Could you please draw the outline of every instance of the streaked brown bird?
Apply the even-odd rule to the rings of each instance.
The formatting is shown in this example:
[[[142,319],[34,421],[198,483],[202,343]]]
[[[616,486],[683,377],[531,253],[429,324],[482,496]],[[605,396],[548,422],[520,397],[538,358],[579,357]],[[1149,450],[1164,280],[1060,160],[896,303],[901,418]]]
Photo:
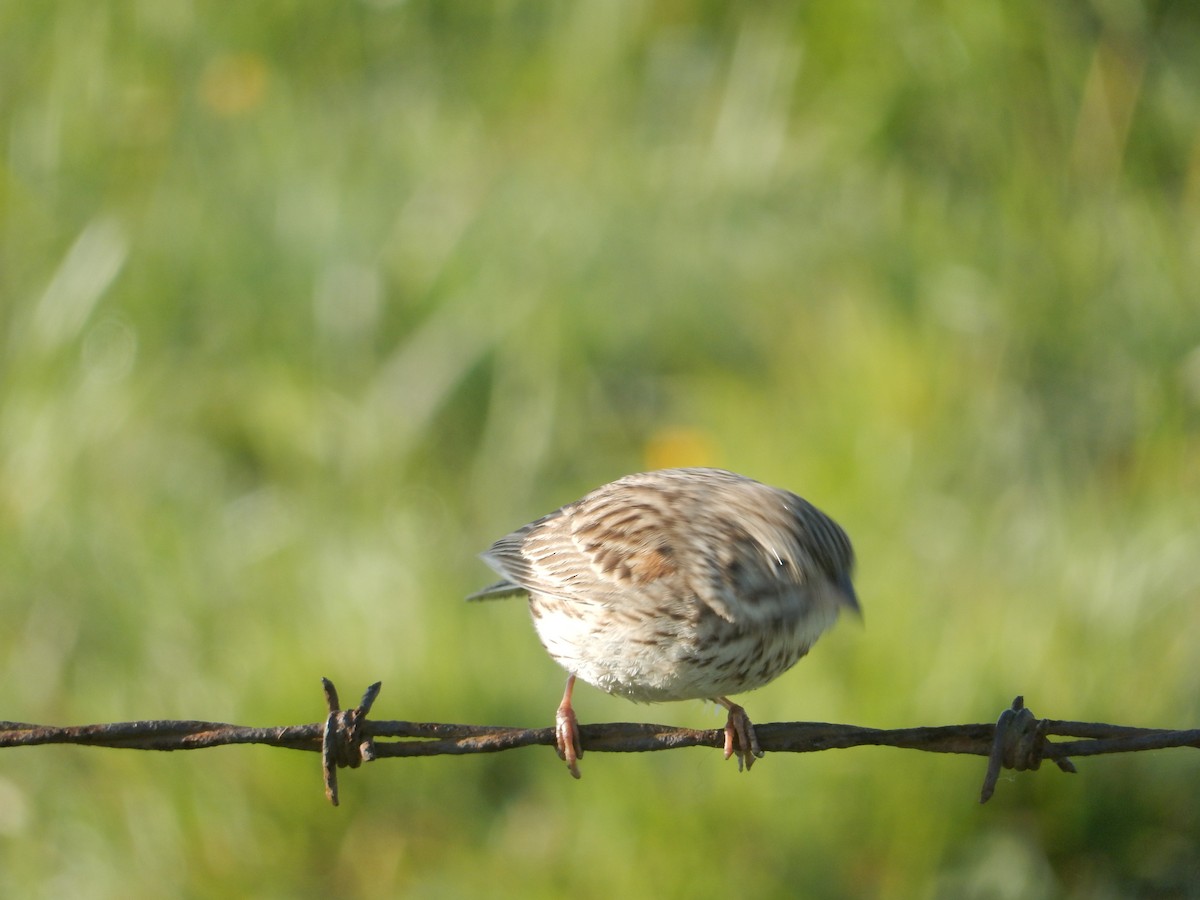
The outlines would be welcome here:
[[[762,754],[754,728],[743,708],[727,696],[761,687],[791,668],[835,621],[842,606],[860,612],[852,581],[854,554],[845,532],[830,518],[797,495],[722,469],[680,468],[629,475],[604,486],[500,539],[481,557],[503,580],[467,598],[477,600],[527,594],[535,627],[545,649],[569,674],[556,721],[557,750],[574,777],[579,778],[580,734],[571,701],[576,678],[639,703],[707,698],[728,709],[724,752],[749,768]]]

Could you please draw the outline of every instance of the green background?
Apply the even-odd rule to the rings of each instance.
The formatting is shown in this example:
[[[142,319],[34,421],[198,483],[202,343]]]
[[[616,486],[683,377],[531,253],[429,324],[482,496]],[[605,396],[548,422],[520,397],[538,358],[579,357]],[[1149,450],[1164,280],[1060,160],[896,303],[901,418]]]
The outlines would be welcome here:
[[[818,720],[888,727],[992,721],[1018,692],[1044,717],[1185,728],[1200,725],[1200,17],[1191,2],[830,3],[259,2],[7,2],[0,16],[0,719],[59,724],[180,717],[277,726],[321,719],[320,675],[333,678],[347,701],[379,678],[381,719],[549,725],[563,684],[518,603],[463,604],[490,576],[473,555],[506,531],[626,472],[666,465],[717,464],[799,492],[840,520],[856,543],[865,624],[845,620],[791,673],[743,700],[755,721]],[[976,802],[984,761],[881,748],[767,757],[747,775],[709,750],[587,757],[577,784],[547,747],[487,756],[385,761],[342,775],[342,807],[325,804],[315,755],[249,747],[170,755],[46,746],[0,752],[0,895],[29,897],[458,896],[1046,897],[1200,896],[1200,761],[1186,749],[1081,760],[1077,777],[1046,770],[1003,778],[990,805]],[[581,686],[575,702],[582,721],[655,721],[715,729],[723,717],[701,702],[641,708]]]

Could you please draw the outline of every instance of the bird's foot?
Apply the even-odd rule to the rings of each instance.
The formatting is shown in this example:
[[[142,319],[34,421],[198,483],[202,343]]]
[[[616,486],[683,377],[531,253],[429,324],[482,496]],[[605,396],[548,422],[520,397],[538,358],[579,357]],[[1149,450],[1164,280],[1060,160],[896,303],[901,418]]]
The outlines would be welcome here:
[[[583,754],[580,744],[580,732],[575,714],[570,705],[558,707],[556,715],[556,746],[559,757],[565,761],[572,776],[577,779],[581,777],[577,761]]]
[[[755,730],[743,707],[723,697],[715,700],[728,709],[727,723],[725,727],[724,758],[727,759],[736,754],[738,759],[739,773],[744,768],[749,771],[754,761],[763,756]]]
[[[571,697],[575,676],[572,675],[568,680],[562,701],[556,712],[556,720],[555,731],[557,752],[560,758],[565,761],[572,776],[578,780],[581,776],[577,762],[583,755],[580,732],[576,716],[571,704]]]

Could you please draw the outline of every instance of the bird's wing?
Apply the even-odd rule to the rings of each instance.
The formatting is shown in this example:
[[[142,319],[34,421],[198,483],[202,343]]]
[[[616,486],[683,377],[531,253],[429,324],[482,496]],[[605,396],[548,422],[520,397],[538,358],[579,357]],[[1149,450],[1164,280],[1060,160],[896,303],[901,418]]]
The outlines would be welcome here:
[[[628,478],[606,486],[497,542],[484,556],[489,565],[507,579],[521,587],[572,602],[626,607],[649,604],[664,606],[685,615],[699,604],[732,621],[732,611],[709,583],[703,539],[689,533],[700,511],[689,509],[686,495]]]
[[[630,476],[603,487],[497,541],[482,557],[506,582],[480,592],[483,597],[508,595],[520,588],[573,602],[619,606],[666,603],[675,609],[700,606],[733,623],[744,611],[805,589],[819,576],[802,519],[820,514],[795,495],[719,470],[686,470],[671,478],[662,473]]]

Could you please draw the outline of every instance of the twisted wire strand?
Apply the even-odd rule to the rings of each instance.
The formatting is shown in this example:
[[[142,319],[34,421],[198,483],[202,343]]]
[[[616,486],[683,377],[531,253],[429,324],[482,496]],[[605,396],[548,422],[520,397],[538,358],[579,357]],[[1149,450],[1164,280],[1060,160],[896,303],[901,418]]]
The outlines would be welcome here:
[[[224,745],[252,744],[323,753],[326,796],[337,806],[336,768],[356,767],[373,759],[500,752],[527,746],[555,746],[555,729],[367,719],[382,685],[371,685],[356,708],[341,710],[334,684],[323,678],[329,714],[324,722],[291,726],[255,727],[198,720],[152,720],[62,727],[0,721],[0,748],[57,744],[159,751],[191,750]],[[816,752],[862,746],[884,746],[928,752],[979,755],[990,759],[980,801],[990,799],[1001,770],[1034,770],[1046,759],[1066,772],[1076,771],[1069,758],[1179,747],[1200,747],[1200,729],[1170,730],[1035,718],[1020,696],[994,723],[883,729],[841,724],[806,722],[761,723],[754,726],[762,749],[769,752]],[[609,723],[580,726],[582,745],[587,752],[644,752],[693,747],[723,748],[723,729],[690,729],[657,724]],[[1050,736],[1076,738],[1058,742],[1048,740]]]

